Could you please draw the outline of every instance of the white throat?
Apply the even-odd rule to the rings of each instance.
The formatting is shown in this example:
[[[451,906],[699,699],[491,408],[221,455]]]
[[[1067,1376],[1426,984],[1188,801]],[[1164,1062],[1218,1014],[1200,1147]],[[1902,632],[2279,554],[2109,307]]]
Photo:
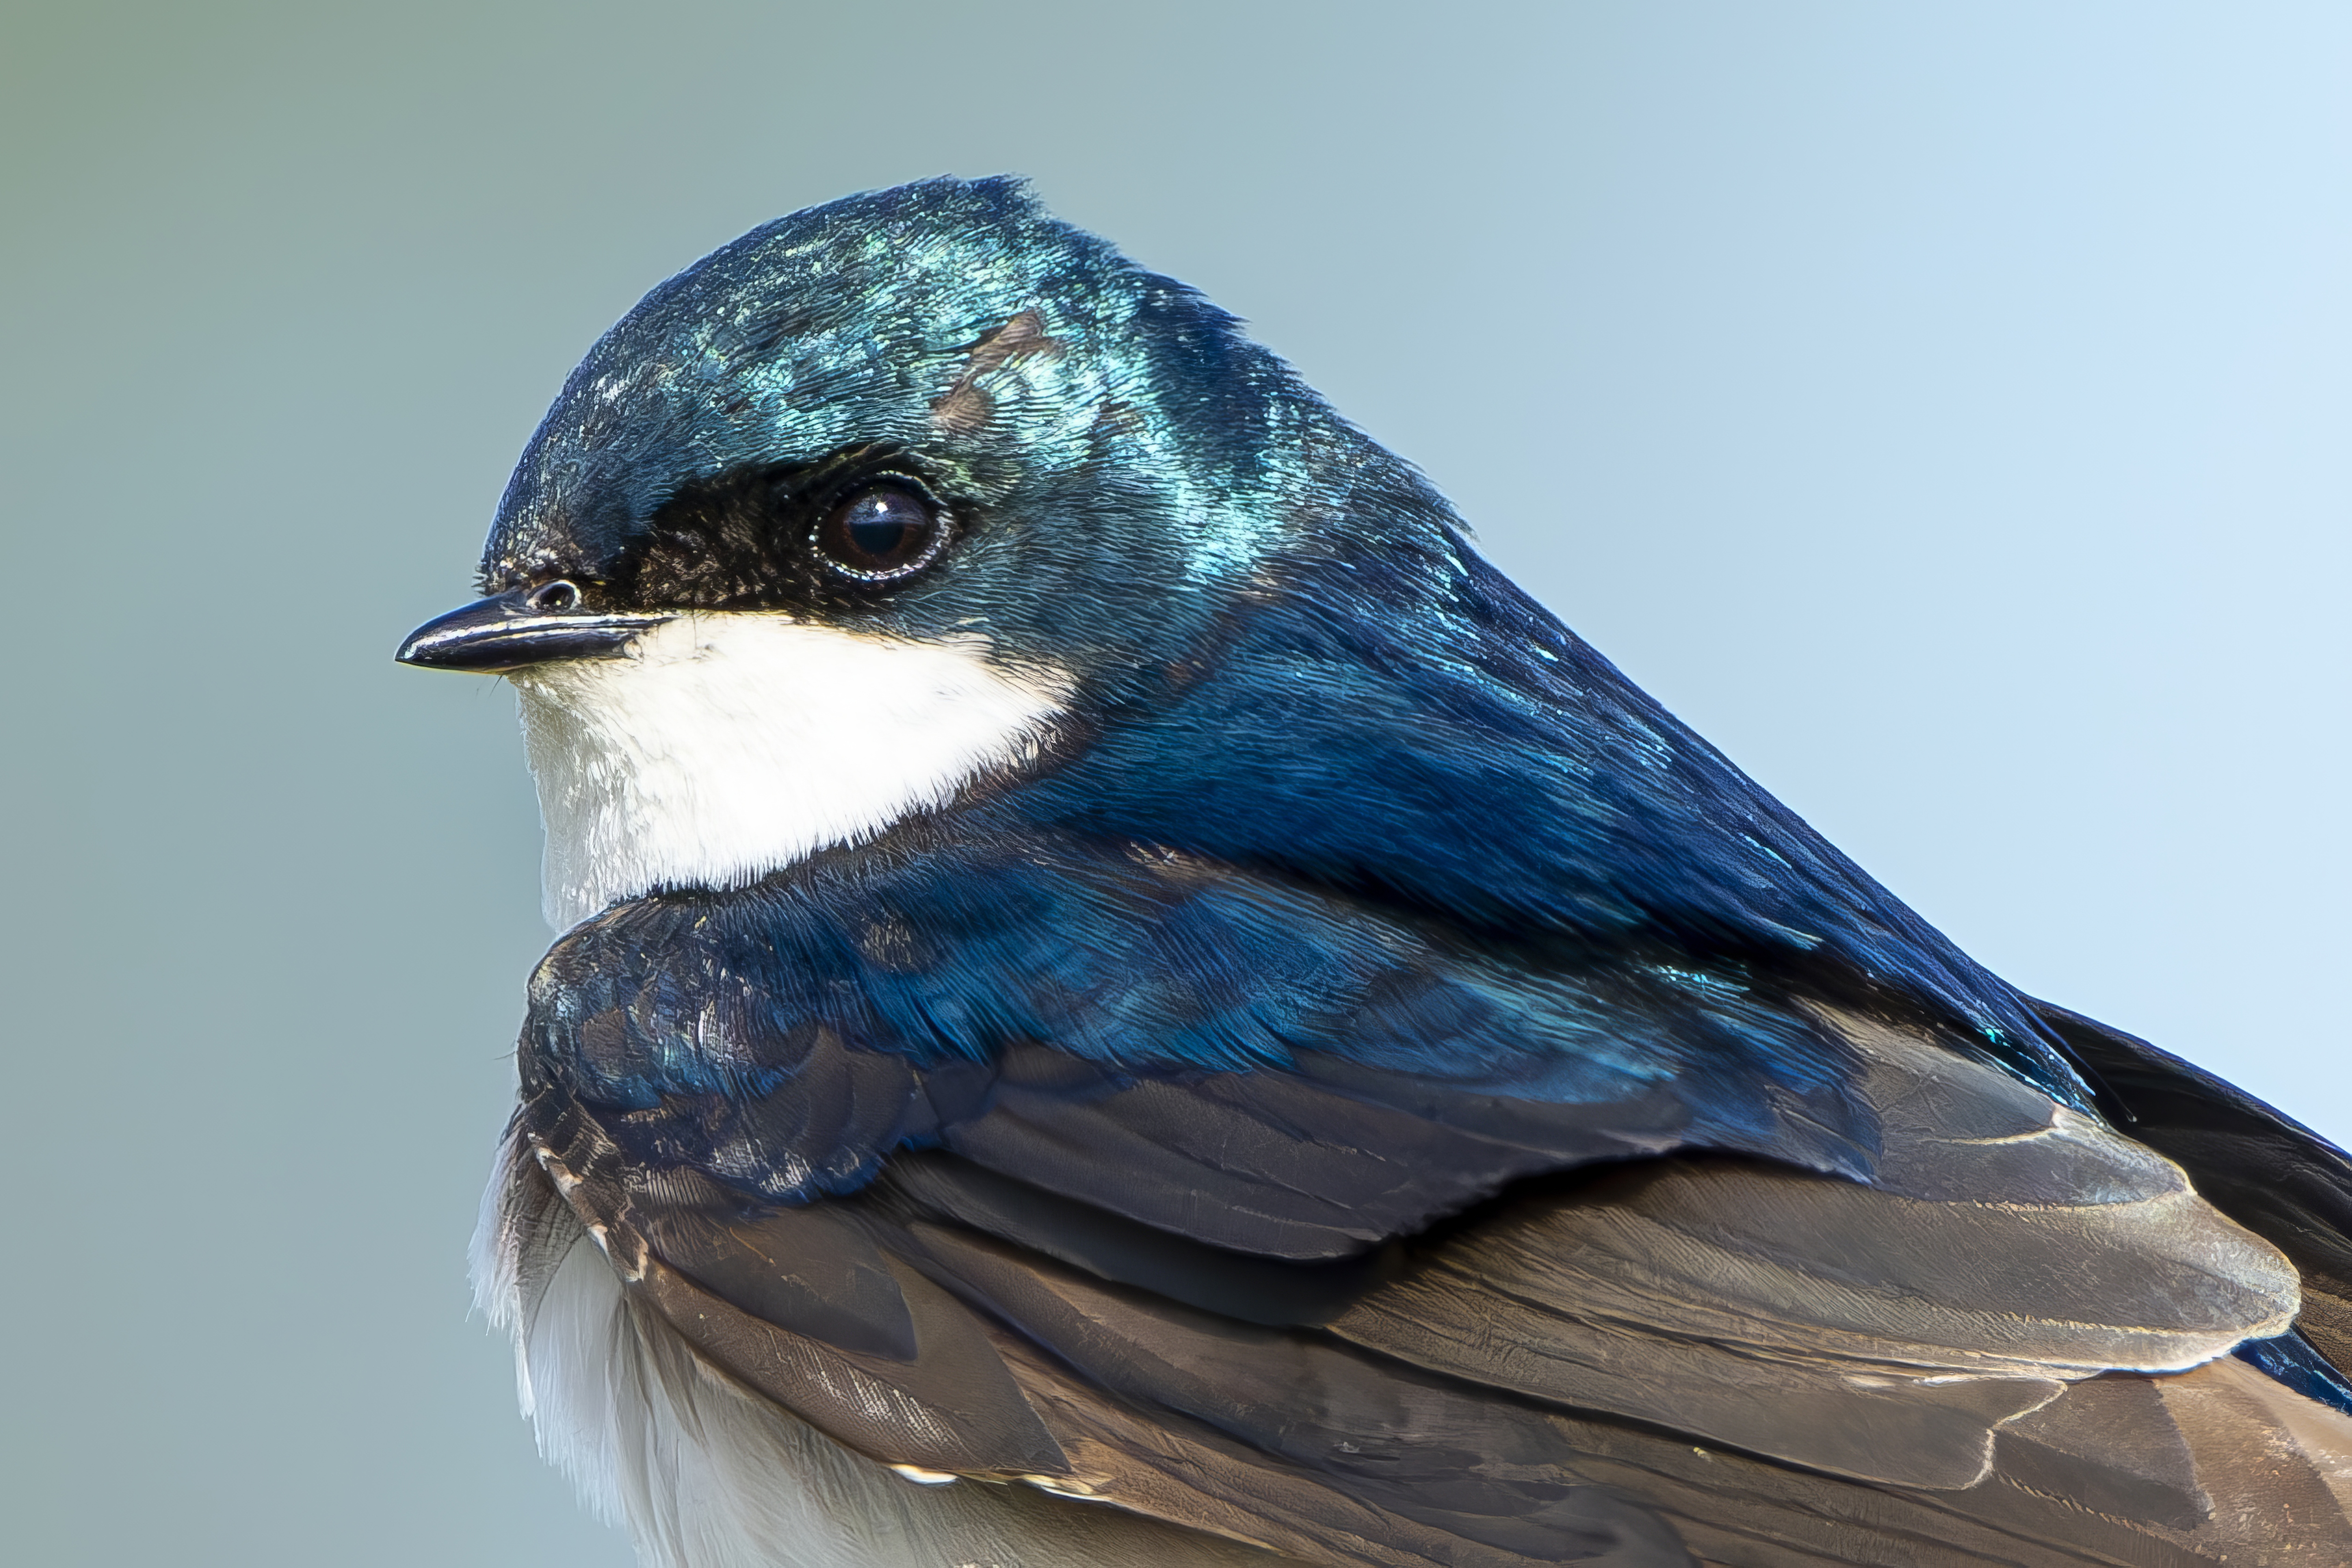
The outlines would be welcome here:
[[[625,658],[561,662],[516,672],[526,744],[545,823],[544,910],[551,924],[565,929],[615,901],[668,885],[720,889],[745,885],[825,847],[861,840],[912,813],[942,804],[978,775],[1031,759],[1070,689],[1061,672],[992,663],[985,638],[916,641],[803,623],[775,612],[688,613],[638,636]]]

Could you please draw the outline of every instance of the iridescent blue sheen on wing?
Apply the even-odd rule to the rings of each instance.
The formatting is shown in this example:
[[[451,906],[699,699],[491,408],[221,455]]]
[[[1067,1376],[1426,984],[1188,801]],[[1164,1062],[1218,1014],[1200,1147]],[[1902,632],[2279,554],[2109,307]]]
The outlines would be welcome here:
[[[1334,1219],[1322,1181],[1297,1183],[1314,1202],[1275,1216],[1261,1250],[1319,1257],[1414,1228],[1523,1174],[1687,1145],[1761,1153],[1861,1177],[1872,1170],[1875,1125],[1847,1087],[1856,1067],[1849,1048],[1738,965],[1584,958],[1553,940],[1469,942],[1444,923],[1168,852],[1004,826],[987,832],[919,835],[823,857],[798,874],[742,893],[664,895],[622,906],[573,932],[537,975],[525,1057],[527,1094],[592,1106],[624,1151],[653,1166],[693,1167],[764,1200],[792,1202],[862,1187],[895,1149],[943,1145],[1142,1218],[1174,1213],[1194,1188],[1224,1180],[1260,1186],[1275,1166],[1379,1166],[1378,1177]],[[1198,1098],[1177,1133],[1217,1145],[1183,1153],[1163,1192],[1143,1160],[1116,1169],[1117,1193],[1082,1175],[1103,1151],[1057,1152],[1012,1126],[1089,1130],[1063,1141],[1168,1145],[1171,1130],[1132,1121],[1160,1115],[1153,1083]],[[1202,1131],[1241,1106],[1222,1133]]]

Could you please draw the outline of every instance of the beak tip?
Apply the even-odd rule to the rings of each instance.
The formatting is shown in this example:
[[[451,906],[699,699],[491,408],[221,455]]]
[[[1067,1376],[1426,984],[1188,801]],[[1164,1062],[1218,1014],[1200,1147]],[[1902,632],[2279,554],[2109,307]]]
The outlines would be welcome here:
[[[475,602],[415,627],[400,643],[394,656],[395,662],[411,668],[494,673],[488,667],[500,654],[510,653],[519,606],[507,595]]]
[[[519,593],[483,599],[428,622],[412,631],[394,652],[395,662],[415,668],[452,670],[475,674],[505,674],[531,665],[573,659],[619,658],[637,633],[671,617],[656,614],[572,615],[532,611]]]
[[[467,637],[466,628],[450,628],[444,624],[452,617],[443,617],[415,629],[404,637],[394,656],[395,663],[417,668],[477,668],[475,664],[464,657],[469,644],[479,642],[480,637]]]

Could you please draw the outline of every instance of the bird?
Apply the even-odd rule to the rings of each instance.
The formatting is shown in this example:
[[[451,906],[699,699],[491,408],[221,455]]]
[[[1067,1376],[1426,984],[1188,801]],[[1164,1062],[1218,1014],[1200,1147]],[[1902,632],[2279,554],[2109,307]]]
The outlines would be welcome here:
[[[399,659],[510,682],[545,822],[544,909],[560,936],[529,980],[513,1111],[474,1242],[478,1300],[515,1342],[521,1398],[544,1452],[655,1568],[1773,1568],[2352,1563],[2352,1161],[2285,1115],[2159,1047],[2015,989],[1963,953],[1487,563],[1430,482],[1344,419],[1205,297],[1051,216],[1024,181],[938,178],[831,201],[756,228],[656,287],[589,352],[531,438],[496,514],[473,601],[410,634]]]

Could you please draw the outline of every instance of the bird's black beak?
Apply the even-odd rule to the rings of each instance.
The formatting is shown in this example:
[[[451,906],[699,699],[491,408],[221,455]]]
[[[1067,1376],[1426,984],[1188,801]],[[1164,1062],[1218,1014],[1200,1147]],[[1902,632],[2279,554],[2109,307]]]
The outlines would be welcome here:
[[[425,623],[409,635],[395,655],[399,662],[419,667],[478,673],[500,673],[559,660],[620,658],[635,635],[674,617],[656,614],[597,614],[581,610],[579,591],[567,583],[555,583],[486,598]]]

